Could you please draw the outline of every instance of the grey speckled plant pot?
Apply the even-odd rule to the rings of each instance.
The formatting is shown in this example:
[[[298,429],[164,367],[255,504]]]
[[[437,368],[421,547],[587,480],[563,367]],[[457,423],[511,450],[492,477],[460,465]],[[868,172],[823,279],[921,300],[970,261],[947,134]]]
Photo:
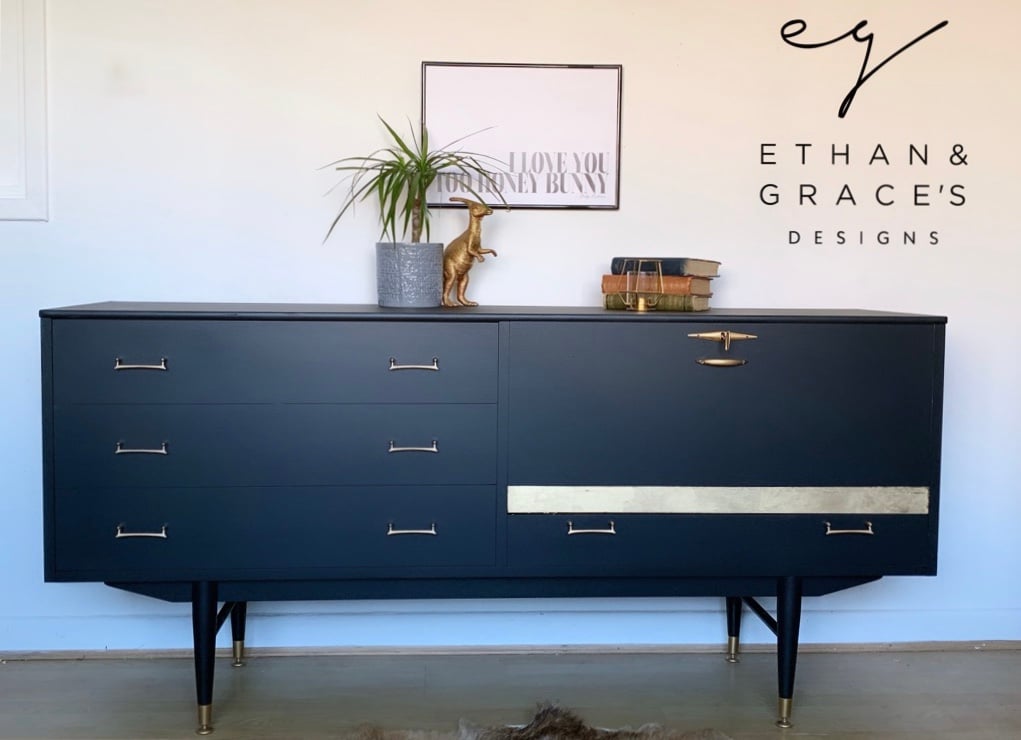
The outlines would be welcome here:
[[[440,243],[427,243],[379,242],[376,246],[378,304],[383,307],[416,308],[436,307],[442,304],[442,261],[444,245]]]

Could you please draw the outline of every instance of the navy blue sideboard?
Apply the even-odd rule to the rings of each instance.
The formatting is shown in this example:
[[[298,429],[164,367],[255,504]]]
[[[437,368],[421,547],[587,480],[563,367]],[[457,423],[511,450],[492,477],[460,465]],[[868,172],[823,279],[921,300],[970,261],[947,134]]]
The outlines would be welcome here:
[[[699,313],[632,313],[583,308],[523,307],[387,310],[372,305],[107,303],[41,310],[46,580],[97,581],[151,597],[192,603],[200,733],[211,732],[215,634],[230,618],[237,662],[242,662],[247,602],[260,600],[455,597],[720,596],[727,609],[728,658],[736,661],[743,604],[777,633],[779,725],[790,726],[802,597],[821,595],[892,575],[930,575],[936,572],[945,317],[862,311],[715,310]],[[775,618],[756,600],[777,597]]]

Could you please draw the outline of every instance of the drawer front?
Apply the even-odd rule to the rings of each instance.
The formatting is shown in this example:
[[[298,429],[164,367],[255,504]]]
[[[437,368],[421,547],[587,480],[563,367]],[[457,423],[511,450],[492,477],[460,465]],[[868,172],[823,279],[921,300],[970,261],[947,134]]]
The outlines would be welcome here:
[[[55,403],[94,403],[427,402],[491,403],[497,398],[497,328],[495,324],[442,324],[426,322],[235,321],[55,320],[53,324],[53,363]]]
[[[496,476],[496,405],[451,404],[195,405],[74,405],[57,407],[54,415],[56,488],[146,486],[428,484],[444,483],[493,484]]]
[[[935,572],[935,539],[927,516],[699,516],[585,515],[510,515],[508,525],[509,563],[518,575],[533,574],[622,577],[721,576],[743,577],[792,575],[811,576],[873,576],[879,574],[931,574]]]
[[[381,568],[400,568],[411,574],[418,569],[457,566],[491,566],[495,558],[495,488],[491,486],[411,487],[381,487],[89,489],[83,488],[57,491],[55,572],[60,580],[165,580],[224,577],[311,578],[333,575],[377,577]]]
[[[722,321],[716,324],[511,323],[509,345],[509,483],[525,485],[584,484],[683,485],[936,485],[939,445],[938,365],[936,328],[923,324],[744,324]],[[758,338],[732,341],[728,350],[722,343],[688,336],[705,329],[753,334]],[[704,362],[745,363],[718,367]]]

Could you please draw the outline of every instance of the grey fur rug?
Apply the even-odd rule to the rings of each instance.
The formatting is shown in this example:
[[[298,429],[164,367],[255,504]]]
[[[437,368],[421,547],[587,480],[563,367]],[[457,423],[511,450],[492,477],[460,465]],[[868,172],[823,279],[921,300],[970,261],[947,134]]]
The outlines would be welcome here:
[[[544,704],[539,706],[533,719],[525,726],[479,727],[462,720],[456,732],[413,731],[389,731],[371,727],[363,728],[344,736],[350,740],[732,740],[729,736],[721,732],[709,729],[690,731],[668,730],[658,725],[648,724],[635,729],[626,728],[613,730],[591,727],[573,711],[551,704]]]

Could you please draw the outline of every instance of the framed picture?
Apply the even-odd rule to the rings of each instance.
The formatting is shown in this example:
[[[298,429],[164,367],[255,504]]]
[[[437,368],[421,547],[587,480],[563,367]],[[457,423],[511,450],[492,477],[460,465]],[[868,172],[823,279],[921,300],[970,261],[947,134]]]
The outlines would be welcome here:
[[[491,170],[508,205],[516,208],[615,209],[619,207],[619,178],[622,65],[571,65],[422,62],[422,119],[432,146],[445,146],[486,155],[485,165]],[[430,207],[454,206],[450,197],[472,197],[465,186],[469,184],[491,204],[494,200],[486,197],[489,184],[473,180],[467,184],[462,174],[442,174],[429,192]]]

